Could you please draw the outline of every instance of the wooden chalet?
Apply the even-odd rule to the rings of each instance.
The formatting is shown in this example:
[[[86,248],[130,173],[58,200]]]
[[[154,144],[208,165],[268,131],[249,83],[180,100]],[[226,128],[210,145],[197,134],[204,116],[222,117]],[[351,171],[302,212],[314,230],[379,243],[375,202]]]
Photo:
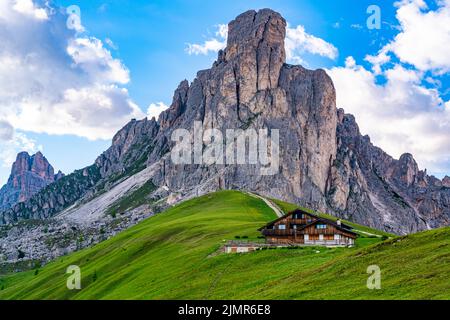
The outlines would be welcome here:
[[[340,220],[334,221],[317,216],[299,209],[298,209],[269,223],[265,226],[259,229],[265,237],[268,244],[291,245],[313,245],[336,246],[349,246],[353,245],[357,235],[350,226],[343,224]]]

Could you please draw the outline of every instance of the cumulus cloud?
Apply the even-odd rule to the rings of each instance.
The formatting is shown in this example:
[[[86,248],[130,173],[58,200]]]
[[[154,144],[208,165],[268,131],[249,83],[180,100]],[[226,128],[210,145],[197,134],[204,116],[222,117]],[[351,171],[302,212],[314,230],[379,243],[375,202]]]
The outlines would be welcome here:
[[[18,12],[38,20],[47,20],[48,18],[47,12],[44,8],[40,8],[36,7],[32,0],[16,0],[13,6],[13,9]]]
[[[369,135],[375,143],[396,158],[406,151],[413,154],[422,168],[427,168],[432,172],[442,175],[450,173],[450,101],[445,101],[439,91],[443,85],[439,77],[450,71],[450,19],[450,0],[438,1],[436,9],[431,11],[423,0],[404,0],[396,3],[396,16],[399,23],[398,34],[375,54],[366,56],[365,61],[369,62],[370,69],[357,64],[353,57],[348,57],[344,67],[337,67],[327,70],[334,82],[337,93],[337,105],[356,116],[362,132]]]
[[[444,102],[436,89],[427,88],[421,84],[422,75],[421,71],[408,69],[396,63],[392,68],[384,71],[382,75],[386,81],[383,85],[377,83],[375,73],[357,64],[352,57],[347,57],[345,67],[335,67],[327,71],[332,78],[337,92],[337,105],[355,116],[363,134],[368,134],[376,145],[380,146],[387,152],[397,158],[404,152],[409,152],[414,155],[422,168],[427,168],[436,173],[447,173],[450,162],[450,102]]]
[[[336,58],[338,54],[338,51],[336,47],[322,39],[314,36],[306,32],[304,26],[298,25],[297,27],[291,28],[288,24],[286,32],[285,46],[287,59],[288,63],[304,63],[302,56],[303,54],[308,53],[318,55],[332,59]],[[217,31],[215,32],[215,36],[207,40],[200,44],[194,44],[188,43],[186,50],[187,53],[191,55],[206,55],[210,53],[214,53],[226,47],[228,32],[228,27],[224,24],[217,25]]]
[[[450,71],[450,0],[441,0],[436,2],[438,7],[436,10],[431,10],[423,0],[404,0],[396,3],[397,9],[396,16],[400,24],[398,28],[399,32],[392,41],[385,45],[380,51],[377,56],[369,56],[368,60],[378,60],[378,65],[381,65],[389,61],[388,54],[393,54],[399,58],[401,62],[411,64],[417,69],[423,71],[431,71],[440,74],[445,73]]]
[[[209,54],[211,52],[217,52],[222,49],[226,48],[226,42],[218,40],[219,39],[211,39],[206,41],[202,44],[188,44],[188,47],[186,48],[186,52],[191,55],[193,54],[196,55],[201,55],[199,54],[205,55]]]
[[[67,47],[67,53],[72,59],[74,65],[83,71],[86,76],[88,76],[93,83],[97,80],[102,80],[103,83],[108,84],[114,83],[121,84],[125,84],[130,81],[128,69],[122,64],[120,60],[114,59],[111,54],[104,46],[101,40],[91,37],[80,38],[70,39],[69,45]]]
[[[129,71],[120,60],[114,58],[101,40],[67,28],[67,16],[64,9],[53,7],[46,1],[34,0],[2,0],[0,4],[0,86],[0,120],[8,123],[16,130],[24,132],[32,132],[54,134],[69,134],[94,139],[109,139],[122,125],[132,119],[146,116],[130,98],[127,90],[122,87],[130,81]],[[16,134],[16,145],[21,138],[21,134]]]
[[[150,119],[154,117],[156,118],[154,119],[158,119],[158,118],[161,113],[169,108],[167,105],[162,102],[158,102],[158,103],[155,104],[155,103],[150,104],[150,105],[147,110],[147,117]]]
[[[212,52],[217,52],[225,48],[227,42],[228,32],[227,25],[223,24],[219,24],[215,33],[215,37],[205,41],[201,44],[194,44],[188,43],[187,45],[186,52],[190,55],[206,55]]]
[[[0,120],[0,140],[2,143],[8,141],[9,141],[13,138],[14,130],[14,129],[11,124],[3,120]]]
[[[383,65],[391,61],[391,58],[389,54],[389,46],[387,45],[382,48],[376,55],[367,55],[364,59],[372,64],[372,70],[377,74],[381,74]]]
[[[322,39],[314,36],[306,32],[304,27],[300,25],[294,28],[292,28],[288,25],[286,32],[285,46],[286,50],[286,54],[288,62],[297,63],[303,63],[302,54],[305,53],[310,53],[316,55],[318,55],[332,59],[335,59],[338,55],[338,51],[336,47]]]

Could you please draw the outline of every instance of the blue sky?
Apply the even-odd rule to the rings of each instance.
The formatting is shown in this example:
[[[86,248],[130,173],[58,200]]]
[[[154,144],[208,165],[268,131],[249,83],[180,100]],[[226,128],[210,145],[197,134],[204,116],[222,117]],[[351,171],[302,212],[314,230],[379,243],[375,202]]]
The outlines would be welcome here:
[[[112,57],[105,62],[114,69],[114,61],[120,61],[124,70],[129,70],[128,79],[123,74],[111,76],[84,69],[91,79],[95,73],[94,85],[100,80],[128,90],[126,97],[120,100],[127,112],[121,110],[110,127],[121,127],[132,115],[141,114],[124,100],[130,100],[145,114],[149,105],[155,103],[170,104],[174,90],[182,79],[192,80],[198,70],[209,68],[216,57],[216,53],[200,54],[187,54],[188,44],[200,44],[217,37],[218,24],[226,24],[239,14],[249,9],[271,8],[281,13],[292,28],[303,26],[306,33],[333,46],[339,54],[335,57],[317,54],[308,49],[297,52],[303,63],[309,68],[325,68],[333,78],[338,92],[338,103],[348,111],[356,114],[363,132],[369,134],[375,142],[396,157],[405,152],[414,153],[421,167],[441,177],[450,172],[450,139],[446,140],[450,119],[444,109],[450,109],[449,75],[450,61],[439,56],[426,60],[428,52],[422,52],[425,58],[415,59],[407,54],[409,43],[401,39],[394,41],[395,37],[404,32],[406,38],[419,29],[409,24],[415,14],[423,18],[424,29],[434,27],[427,14],[434,12],[443,13],[435,20],[448,18],[449,1],[436,2],[428,1],[425,8],[420,0],[405,1],[397,6],[387,1],[343,0],[314,1],[310,0],[238,1],[202,1],[84,0],[57,0],[52,3],[53,8],[77,5],[81,10],[81,21],[84,31],[76,35],[70,34],[51,39],[52,46],[59,38],[63,46],[70,37],[99,39]],[[26,135],[26,142],[4,143],[16,151],[22,146],[26,149],[41,149],[54,167],[67,173],[90,164],[109,146],[112,133],[105,130],[91,136],[88,131],[95,128],[95,121],[83,119],[79,126],[87,133],[77,134],[77,123],[72,123],[74,130],[52,129],[51,120],[47,126],[40,126],[30,120],[30,125],[21,125],[19,116],[5,112],[5,121],[11,123],[16,133]],[[369,30],[366,25],[368,5],[376,4],[381,8],[381,30]],[[377,63],[368,61],[367,55],[377,56],[390,42],[395,42],[385,50],[390,59],[380,64],[378,73],[374,68]],[[8,165],[4,164],[0,169],[0,184],[5,182],[9,173]],[[50,70],[65,67],[62,62],[51,66]],[[435,110],[441,108],[445,116],[436,115]],[[377,104],[371,100],[381,95],[382,100]],[[44,3],[34,0],[36,9]],[[42,30],[44,43],[46,38],[45,33],[52,28]],[[428,144],[430,140],[436,142],[433,148]],[[419,40],[416,47],[420,52],[421,44]],[[46,21],[56,18],[49,14]],[[416,110],[414,115],[409,115],[411,110]],[[103,125],[110,125],[105,118]],[[12,4],[18,0],[6,0]]]
[[[365,25],[367,17],[366,9],[374,0],[340,1],[329,0],[321,1],[236,1],[163,1],[123,0],[109,1],[99,0],[79,1],[69,0],[56,2],[62,6],[77,4],[81,9],[83,22],[90,34],[101,39],[110,38],[117,45],[118,50],[113,51],[116,57],[120,58],[131,71],[130,94],[139,105],[145,107],[155,101],[171,102],[173,91],[181,80],[186,78],[192,80],[198,70],[209,68],[216,55],[202,56],[190,56],[185,53],[186,44],[199,42],[213,35],[217,24],[226,24],[239,14],[250,9],[271,8],[281,13],[293,25],[303,24],[308,32],[324,39],[338,47],[340,52],[339,58],[335,61],[308,57],[312,68],[326,67],[342,64],[346,56],[364,57],[370,51],[379,49],[381,37],[394,34],[387,27],[378,32],[371,32],[365,28],[360,30],[349,27],[353,24]],[[395,25],[394,8],[391,4],[383,6],[383,19]],[[333,27],[336,22],[342,24],[341,28]]]

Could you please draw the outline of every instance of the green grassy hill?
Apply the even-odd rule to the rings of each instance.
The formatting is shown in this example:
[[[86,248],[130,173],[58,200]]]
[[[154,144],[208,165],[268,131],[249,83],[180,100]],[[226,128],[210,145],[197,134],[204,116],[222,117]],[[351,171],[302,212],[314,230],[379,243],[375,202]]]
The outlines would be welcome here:
[[[257,229],[275,217],[271,209],[261,200],[239,192],[225,191],[205,196],[183,203],[147,220],[107,241],[93,247],[56,260],[39,270],[4,276],[0,278],[0,299],[267,299],[397,299],[450,298],[450,227],[403,237],[396,237],[384,241],[375,237],[359,238],[355,248],[338,248],[306,247],[295,249],[264,250],[246,254],[215,254],[224,242],[237,236],[255,238],[259,236]],[[66,287],[66,268],[70,265],[81,266],[82,278],[82,290],[70,292]],[[373,264],[379,265],[382,272],[382,290],[367,290],[367,267]]]

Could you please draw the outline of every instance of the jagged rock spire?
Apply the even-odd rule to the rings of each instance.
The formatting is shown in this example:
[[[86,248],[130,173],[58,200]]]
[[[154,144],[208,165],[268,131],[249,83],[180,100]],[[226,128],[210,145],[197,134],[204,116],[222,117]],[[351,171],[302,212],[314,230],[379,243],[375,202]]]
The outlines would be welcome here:
[[[409,186],[416,182],[419,171],[418,165],[413,157],[410,153],[406,153],[401,155],[396,167],[394,169],[394,176],[407,186]]]
[[[242,94],[241,100],[245,103],[257,92],[277,87],[281,69],[286,59],[285,47],[284,44],[286,32],[286,20],[278,13],[269,9],[264,9],[259,11],[248,11],[240,15],[234,20],[229,23],[228,38],[227,46],[224,53],[219,54],[225,61],[233,64],[235,76],[239,79],[239,84]]]
[[[449,188],[450,188],[450,178],[449,176],[445,176],[442,181],[443,186]]]
[[[24,202],[47,185],[65,176],[60,171],[55,175],[53,168],[41,152],[37,152],[36,154],[31,156],[26,152],[22,152],[17,155],[16,161],[15,161],[12,166],[11,174],[6,185],[0,189],[0,209],[8,208],[19,202]]]

